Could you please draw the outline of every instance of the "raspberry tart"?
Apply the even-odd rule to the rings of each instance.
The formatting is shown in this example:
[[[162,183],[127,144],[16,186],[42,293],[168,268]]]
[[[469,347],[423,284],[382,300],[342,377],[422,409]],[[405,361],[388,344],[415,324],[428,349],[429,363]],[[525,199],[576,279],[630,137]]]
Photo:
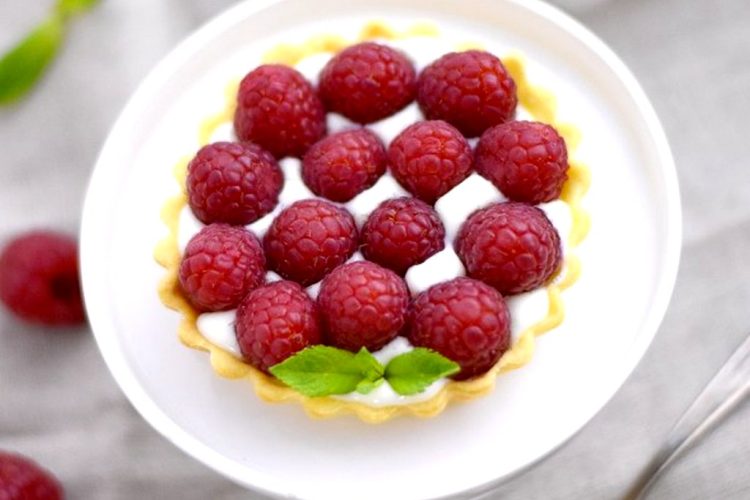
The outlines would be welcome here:
[[[178,336],[186,346],[210,352],[212,366],[221,377],[250,379],[260,397],[271,402],[298,401],[311,416],[322,417],[351,413],[368,422],[382,422],[396,415],[436,416],[453,400],[467,400],[491,392],[498,374],[530,362],[536,337],[562,323],[564,308],[560,293],[575,282],[581,269],[573,249],[585,238],[589,220],[580,203],[588,187],[588,170],[577,158],[579,131],[557,117],[554,90],[526,78],[526,59],[518,53],[495,54],[473,45],[445,39],[434,24],[419,23],[400,31],[380,22],[367,23],[355,40],[324,36],[271,48],[258,66],[239,69],[238,84],[231,85],[225,108],[207,118],[200,134],[202,147],[176,166],[176,176],[184,192],[164,205],[163,217],[171,234],[157,246],[156,259],[169,271],[159,290],[163,303],[183,314]]]

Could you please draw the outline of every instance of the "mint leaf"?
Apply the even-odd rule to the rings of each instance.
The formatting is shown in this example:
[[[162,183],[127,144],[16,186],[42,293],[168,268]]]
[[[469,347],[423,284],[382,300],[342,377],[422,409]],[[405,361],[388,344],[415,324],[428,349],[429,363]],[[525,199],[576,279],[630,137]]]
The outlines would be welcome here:
[[[364,380],[359,383],[356,388],[356,392],[363,394],[368,394],[381,385],[385,380],[381,377],[375,380]]]
[[[270,372],[281,381],[306,396],[315,397],[349,393],[357,390],[360,384],[365,382],[362,387],[366,390],[378,379],[382,377],[383,370],[382,366],[364,347],[358,354],[328,346],[317,345],[304,349],[282,362],[270,368]]]
[[[363,346],[355,356],[355,359],[360,365],[364,371],[366,380],[374,381],[382,378],[385,370],[382,364]]]
[[[21,97],[30,90],[44,72],[56,54],[62,42],[64,27],[61,16],[53,15],[35,29],[0,59],[0,105],[11,103]]]
[[[78,13],[83,12],[91,8],[101,1],[99,0],[58,0],[56,4],[56,10],[65,16]]]
[[[364,373],[365,379],[360,382],[357,386],[356,391],[362,394],[367,394],[379,386],[383,383],[384,367],[364,346],[355,356],[365,371]]]
[[[459,365],[436,352],[425,348],[416,348],[411,351],[394,357],[387,365],[385,369],[385,378],[396,392],[401,395],[413,395],[421,392],[438,379],[457,373],[460,369]]]
[[[412,395],[423,391],[431,384],[440,378],[457,373],[460,369],[458,364],[429,349],[418,348],[395,357],[384,367],[365,347],[355,354],[348,351],[328,346],[316,345],[305,349],[270,368],[270,372],[279,380],[304,395],[310,397],[318,397],[356,392],[367,395],[387,380],[396,393],[403,395]]]

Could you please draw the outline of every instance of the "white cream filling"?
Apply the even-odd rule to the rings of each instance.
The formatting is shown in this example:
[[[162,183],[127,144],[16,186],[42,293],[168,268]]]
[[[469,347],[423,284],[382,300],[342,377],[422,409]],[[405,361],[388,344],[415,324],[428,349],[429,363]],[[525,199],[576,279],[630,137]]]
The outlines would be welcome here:
[[[237,309],[232,310],[216,312],[208,312],[200,314],[196,321],[196,326],[201,335],[212,343],[220,347],[241,359],[242,355],[235,333],[235,322]]]
[[[507,199],[490,182],[474,173],[438,200],[435,207],[446,229],[446,248],[408,271],[406,281],[413,296],[436,284],[464,274],[464,269],[453,248],[453,242],[461,225],[472,212],[489,204]],[[280,161],[285,179],[278,203],[273,211],[246,227],[261,239],[279,212],[297,200],[315,197],[302,180],[300,159],[286,158]],[[545,316],[550,305],[544,288],[506,298],[511,316],[511,336],[514,343],[522,332]],[[387,171],[373,186],[342,206],[351,213],[360,227],[372,211],[383,201],[408,194]],[[241,357],[234,329],[236,310],[199,314],[196,327],[207,340],[235,355]],[[409,396],[398,395],[386,381],[367,395],[352,393],[335,398],[358,402],[374,407],[409,404],[429,400],[445,385],[447,379],[443,378],[433,383],[422,393]],[[442,54],[454,51],[445,41],[429,37],[418,37],[399,41],[381,41],[402,50],[414,61],[418,71]],[[418,106],[414,103],[392,116],[367,126],[381,138],[386,146],[407,126],[422,119]],[[546,213],[565,243],[571,228],[572,218],[565,202],[558,200],[538,206]],[[189,241],[204,225],[193,215],[189,206],[185,206],[179,216],[177,241],[181,255]],[[330,53],[313,55],[300,61],[296,68],[315,84],[318,74],[330,58]],[[393,357],[412,349],[411,344],[404,337],[398,337],[373,355],[385,364]],[[329,113],[327,119],[329,134],[358,126],[339,114]],[[210,141],[235,140],[231,124],[219,126]],[[320,282],[306,288],[311,298],[317,298]],[[519,105],[517,119],[530,119],[529,113]],[[278,281],[282,277],[268,270],[267,281]],[[349,261],[362,260],[361,254],[357,251]]]

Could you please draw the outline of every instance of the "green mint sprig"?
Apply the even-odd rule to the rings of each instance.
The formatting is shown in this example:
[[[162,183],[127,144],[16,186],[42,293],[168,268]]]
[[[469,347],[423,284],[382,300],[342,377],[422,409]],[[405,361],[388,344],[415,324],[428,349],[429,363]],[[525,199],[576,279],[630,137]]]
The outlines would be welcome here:
[[[460,366],[456,363],[433,351],[423,348],[418,348],[397,356],[390,360],[385,369],[384,377],[397,393],[403,395],[412,395],[422,392],[431,384],[440,378],[458,373]]]
[[[396,356],[385,367],[363,347],[357,354],[328,346],[313,346],[305,349],[270,368],[270,372],[282,382],[304,395],[310,397],[318,397],[356,392],[367,394],[386,381],[399,395],[413,395],[421,392],[438,379],[457,373],[461,369],[458,364],[429,349],[417,348]]]
[[[58,0],[50,14],[36,27],[0,58],[0,106],[8,105],[18,100],[30,91],[39,80],[56,56],[63,42],[67,21],[72,15],[85,11],[93,6],[101,0]]]

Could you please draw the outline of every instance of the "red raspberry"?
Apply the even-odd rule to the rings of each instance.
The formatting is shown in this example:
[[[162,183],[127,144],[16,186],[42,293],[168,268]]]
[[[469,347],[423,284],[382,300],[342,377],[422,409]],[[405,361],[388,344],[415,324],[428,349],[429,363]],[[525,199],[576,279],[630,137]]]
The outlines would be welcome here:
[[[231,309],[237,306],[247,293],[262,284],[265,278],[265,260],[260,243],[255,235],[243,228],[220,224],[212,224],[205,227],[190,240],[183,255],[179,270],[179,278],[183,290],[192,304],[200,310],[215,311]]]
[[[356,352],[364,346],[371,352],[378,350],[396,337],[405,323],[409,299],[409,293],[404,280],[391,271],[371,262],[361,261],[344,265],[337,268],[323,280],[318,297],[318,302],[326,343],[341,348]]]
[[[218,142],[202,147],[188,166],[187,184],[189,203],[195,216],[205,223],[221,222],[237,225],[248,225],[273,210],[277,203],[279,194],[283,185],[283,176],[281,170],[273,156],[258,146],[251,143],[242,143]]]
[[[243,356],[255,367],[265,372],[272,366],[279,363],[299,351],[311,345],[320,344],[320,334],[316,304],[297,283],[286,281],[278,281],[253,290],[244,299],[238,309],[235,327],[237,339]]]
[[[302,174],[305,184],[317,195],[339,202],[346,202],[373,185],[385,171],[387,161],[385,148],[379,138],[372,132],[364,128],[336,133],[325,138],[313,145],[305,155],[302,164]]]
[[[484,222],[492,217],[494,213],[492,209],[496,206],[493,204],[482,209],[479,209],[470,214],[468,218],[461,224],[457,235],[454,240],[454,248],[457,254],[460,256],[467,250],[464,247],[468,248],[467,241],[472,240],[466,236],[469,230],[473,230],[480,227]],[[470,220],[472,224],[468,224]]]
[[[353,217],[344,209],[323,200],[309,199],[296,202],[282,211],[272,223],[264,238],[264,245],[270,268],[283,277],[307,286],[317,282],[336,267],[348,260],[357,248],[358,240],[357,230]]]
[[[384,201],[370,214],[362,229],[361,240],[361,250],[365,258],[390,269],[402,275],[412,266],[421,263],[444,248],[445,231],[439,216],[430,206],[415,198],[403,197]]]
[[[234,121],[235,130],[239,140],[255,142],[278,158],[289,156],[301,157],[311,145],[326,134],[325,110],[313,87],[298,71],[284,65],[262,65],[249,73],[240,84]]]
[[[49,325],[66,325],[82,323],[85,318],[80,288],[78,268],[78,253],[76,241],[67,235],[50,231],[31,231],[18,236],[7,244],[0,255],[0,300],[13,312],[21,318],[31,322]]]
[[[402,109],[414,100],[416,89],[416,73],[411,61],[400,52],[390,47],[370,42],[365,42],[346,48],[330,60],[320,74],[319,93],[328,110],[337,112],[358,123],[364,124],[374,122],[387,117]]]
[[[504,294],[514,294],[532,290],[546,283],[559,268],[562,260],[561,242],[558,233],[542,210],[526,204],[513,202],[505,202],[492,205],[471,215],[460,229],[456,244],[456,250],[466,268],[468,275],[492,286]]]
[[[473,159],[470,145],[457,129],[443,121],[425,121],[413,124],[401,132],[391,143],[388,150],[389,163],[393,175],[402,186],[415,196],[431,205],[440,197],[465,179],[470,173]]]
[[[64,495],[63,488],[57,479],[49,472],[34,462],[20,455],[6,452],[0,450],[0,499],[5,500],[61,500]]]
[[[427,119],[442,119],[452,124],[468,137],[479,136],[489,127],[511,120],[514,116],[517,103],[516,86],[500,60],[496,56],[483,51],[472,50],[464,52],[446,54],[421,71],[418,82],[417,101]]]
[[[498,125],[485,131],[478,143],[475,158],[475,166],[477,171],[492,182],[510,199],[534,204],[551,201],[559,197],[567,177],[568,165],[566,143],[553,127],[542,123],[521,121]]]
[[[461,365],[461,371],[452,378],[460,380],[467,379],[485,372],[495,365],[510,344],[510,316],[502,295],[494,289],[478,281],[468,278],[460,277],[449,281],[437,284],[421,294],[415,299],[410,312],[408,338],[413,345],[432,349]]]

